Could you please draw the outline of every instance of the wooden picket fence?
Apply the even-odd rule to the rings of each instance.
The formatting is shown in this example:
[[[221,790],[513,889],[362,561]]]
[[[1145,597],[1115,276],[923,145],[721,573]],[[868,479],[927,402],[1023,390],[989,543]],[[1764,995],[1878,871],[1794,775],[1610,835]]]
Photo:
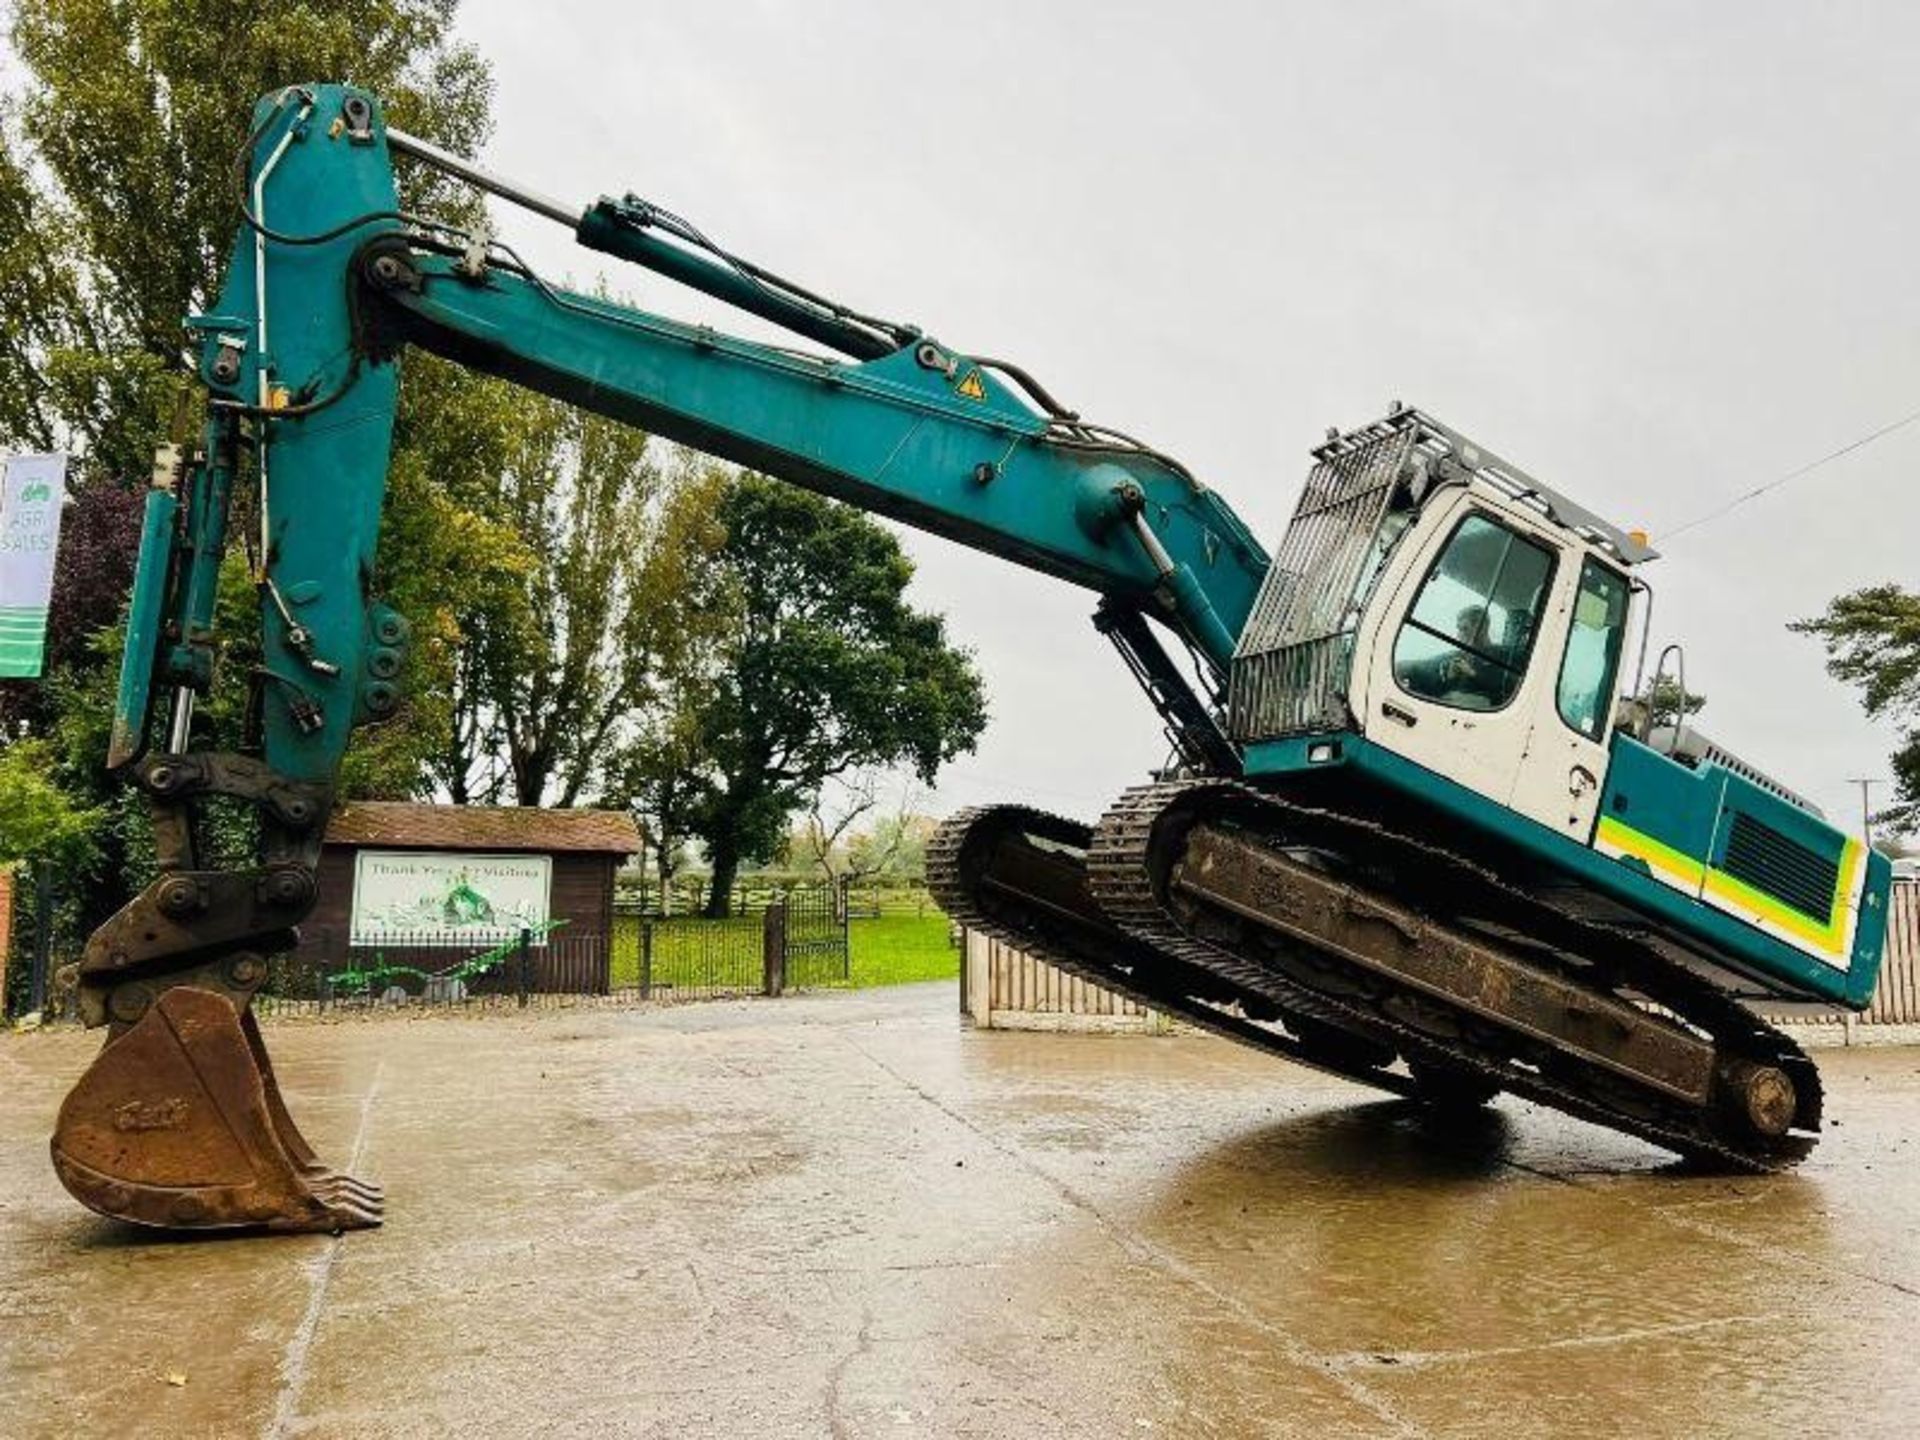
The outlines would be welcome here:
[[[1763,1004],[1756,1007],[1763,1016],[1776,1023],[1829,1025],[1844,1028],[1850,1041],[1860,1026],[1920,1026],[1920,880],[1898,877],[1892,886],[1887,937],[1880,971],[1869,1007],[1862,1012],[1828,1011],[1809,1013],[1793,1009],[1771,1010]]]
[[[1870,1008],[1855,1018],[1855,1024],[1920,1024],[1920,879],[1900,879],[1893,883],[1888,934],[1882,966]]]
[[[1019,950],[971,930],[965,935],[962,1000],[963,1010],[975,1026],[982,1028],[1101,1032],[1168,1033],[1172,1027],[1167,1017],[1056,969]]]

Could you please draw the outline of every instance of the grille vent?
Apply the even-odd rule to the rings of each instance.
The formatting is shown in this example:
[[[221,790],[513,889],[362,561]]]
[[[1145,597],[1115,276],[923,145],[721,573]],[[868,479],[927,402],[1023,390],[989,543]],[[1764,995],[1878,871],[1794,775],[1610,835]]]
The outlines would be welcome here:
[[[1230,680],[1230,731],[1237,740],[1254,741],[1344,724],[1354,626],[1358,621],[1355,592],[1396,484],[1406,464],[1416,436],[1411,424],[1386,422],[1322,447],[1241,639]]]
[[[1837,861],[1823,857],[1744,812],[1734,811],[1723,866],[1725,872],[1819,923],[1826,924],[1831,916],[1839,874]]]

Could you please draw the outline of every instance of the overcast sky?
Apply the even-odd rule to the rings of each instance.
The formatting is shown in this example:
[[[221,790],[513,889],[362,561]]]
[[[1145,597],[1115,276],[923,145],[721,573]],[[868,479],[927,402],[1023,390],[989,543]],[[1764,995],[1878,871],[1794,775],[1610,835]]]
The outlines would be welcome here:
[[[1397,398],[1417,404],[1620,524],[1660,534],[1920,407],[1920,286],[1914,282],[1920,12],[1904,6],[1770,5],[1514,5],[992,3],[675,4],[467,0],[461,25],[496,68],[498,129],[486,158],[497,168],[571,200],[631,189],[681,212],[731,248],[860,308],[921,324],[951,345],[1021,361],[1072,407],[1178,454],[1273,546],[1324,428],[1366,422]],[[1713,736],[1857,825],[1856,775],[1884,776],[1894,738],[1823,672],[1820,647],[1784,629],[1848,587],[1916,577],[1918,423],[1675,540],[1654,567],[1656,642],[1680,639]],[[1090,817],[1164,754],[1153,713],[1088,620],[1092,596],[942,541],[910,534],[918,603],[944,612],[987,676],[993,719],[978,754],[951,767],[931,808],[1017,797]],[[607,269],[552,224],[496,206],[503,231],[544,269],[613,285],[666,314],[726,322],[726,314],[642,272]]]

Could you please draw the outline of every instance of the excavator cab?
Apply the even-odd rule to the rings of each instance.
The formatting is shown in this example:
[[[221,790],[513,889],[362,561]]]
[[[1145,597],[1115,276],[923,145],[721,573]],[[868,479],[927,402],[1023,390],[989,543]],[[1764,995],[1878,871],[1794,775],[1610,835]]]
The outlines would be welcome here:
[[[1863,1004],[1878,967],[1884,910],[1882,865],[1793,791],[1695,733],[1686,745],[1650,745],[1650,726],[1622,727],[1619,699],[1629,628],[1650,600],[1635,570],[1657,557],[1642,538],[1619,530],[1419,410],[1397,408],[1383,420],[1325,443],[1240,641],[1230,673],[1229,733],[1244,749],[1247,775],[1266,786],[1421,829],[1442,822],[1475,857],[1536,889],[1577,890],[1589,912],[1660,935],[1689,964],[1740,994]]]
[[[1331,439],[1315,452],[1316,464],[1234,655],[1229,688],[1229,729],[1234,740],[1255,749],[1325,730],[1354,731],[1442,771],[1503,804],[1513,799],[1517,760],[1548,714],[1591,745],[1604,746],[1635,587],[1628,570],[1655,557],[1643,542],[1602,522],[1417,410],[1398,408],[1380,423]]]
[[[1633,590],[1620,549],[1562,526],[1549,514],[1472,477],[1432,494],[1382,573],[1356,641],[1362,659],[1349,683],[1348,703],[1361,727],[1377,744],[1556,831],[1583,841],[1594,822]]]

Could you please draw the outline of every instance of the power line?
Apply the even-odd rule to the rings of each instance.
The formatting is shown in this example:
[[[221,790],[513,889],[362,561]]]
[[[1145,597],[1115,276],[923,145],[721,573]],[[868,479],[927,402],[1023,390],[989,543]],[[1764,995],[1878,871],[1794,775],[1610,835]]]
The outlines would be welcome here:
[[[1746,503],[1920,420],[1919,410],[1859,438],[1826,455],[1730,500],[1716,508],[1656,537],[1659,543],[1666,544],[1678,536],[1715,520]]]

